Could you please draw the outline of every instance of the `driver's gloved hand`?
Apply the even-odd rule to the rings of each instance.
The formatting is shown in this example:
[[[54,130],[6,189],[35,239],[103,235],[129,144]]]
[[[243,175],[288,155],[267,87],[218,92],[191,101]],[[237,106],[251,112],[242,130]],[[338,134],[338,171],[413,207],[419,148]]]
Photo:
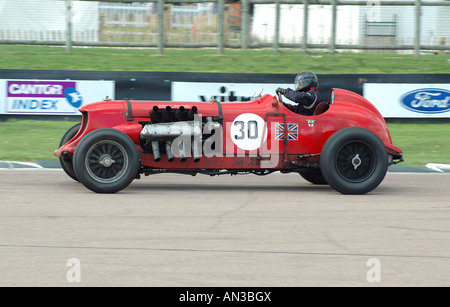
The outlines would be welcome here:
[[[276,89],[276,93],[278,94],[279,93],[284,94],[286,90],[287,89],[284,89],[280,87]]]

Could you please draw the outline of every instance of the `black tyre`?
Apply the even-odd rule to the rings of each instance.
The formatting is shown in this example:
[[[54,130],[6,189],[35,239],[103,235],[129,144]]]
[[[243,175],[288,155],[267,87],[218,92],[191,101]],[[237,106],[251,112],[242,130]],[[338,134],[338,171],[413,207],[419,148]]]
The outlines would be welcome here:
[[[313,184],[322,185],[326,185],[327,183],[325,179],[322,174],[320,169],[304,169],[306,170],[301,170],[299,173],[302,178]]]
[[[101,128],[88,133],[78,144],[75,150],[73,160],[73,164],[76,175],[80,182],[89,189],[95,192],[102,193],[115,193],[127,187],[137,176],[139,169],[139,154],[135,144],[127,135],[118,130],[110,128]]]
[[[323,176],[329,185],[338,191],[344,194],[364,194],[373,190],[381,183],[385,176],[388,168],[388,158],[386,149],[383,143],[377,135],[369,130],[358,127],[350,127],[338,131],[329,138],[323,147],[320,159],[320,165]]]
[[[68,176],[77,181],[79,181],[78,180],[75,174],[71,157],[59,157],[59,161],[61,165],[62,168]],[[75,136],[79,129],[81,125],[81,123],[77,123],[66,131],[61,140],[59,146],[60,147],[65,144],[69,141]]]

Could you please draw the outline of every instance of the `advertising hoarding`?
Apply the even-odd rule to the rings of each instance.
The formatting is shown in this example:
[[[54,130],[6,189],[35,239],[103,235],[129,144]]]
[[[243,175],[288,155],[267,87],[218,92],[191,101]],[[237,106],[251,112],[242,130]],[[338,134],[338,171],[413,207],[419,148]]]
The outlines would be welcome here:
[[[114,81],[69,80],[40,80],[18,79],[0,79],[0,114],[40,115],[80,115],[78,108],[86,104],[102,100],[108,97],[114,100],[115,90],[115,86]]]
[[[363,86],[363,95],[368,100],[376,107],[385,118],[450,118],[450,84],[429,84],[377,83],[365,83]]]
[[[241,102],[250,101],[255,93],[262,91],[262,94],[266,94],[275,95],[275,90],[279,87],[285,88],[289,87],[293,88],[293,84],[252,83],[236,83],[214,82],[172,82],[171,91],[171,101],[204,102],[209,101],[212,96],[219,102]]]
[[[394,83],[363,83],[363,96],[373,104],[380,112],[384,118],[450,118],[450,84],[420,84],[416,83],[412,84]],[[172,89],[171,93],[172,101],[188,101],[192,102],[199,101],[209,101],[210,97],[214,97],[220,102],[249,101],[254,93],[261,89],[263,94],[268,94],[275,95],[276,88],[280,87],[285,88],[294,86],[290,84],[258,83],[192,82],[172,82]],[[289,100],[283,97],[286,103],[291,103]],[[328,97],[322,97],[324,101]]]

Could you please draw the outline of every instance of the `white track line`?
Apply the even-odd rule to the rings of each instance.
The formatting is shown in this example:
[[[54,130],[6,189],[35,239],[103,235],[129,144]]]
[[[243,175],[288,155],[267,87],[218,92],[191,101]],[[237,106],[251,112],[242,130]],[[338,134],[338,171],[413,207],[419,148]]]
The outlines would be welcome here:
[[[425,165],[427,166],[426,167],[436,171],[441,172],[450,171],[450,164],[441,164],[433,163],[429,163]]]
[[[8,169],[15,169],[17,168],[13,165],[16,164],[17,164],[33,168],[37,168],[41,169],[45,168],[40,165],[35,163],[27,162],[8,161],[0,161],[0,163],[5,163],[9,165]]]

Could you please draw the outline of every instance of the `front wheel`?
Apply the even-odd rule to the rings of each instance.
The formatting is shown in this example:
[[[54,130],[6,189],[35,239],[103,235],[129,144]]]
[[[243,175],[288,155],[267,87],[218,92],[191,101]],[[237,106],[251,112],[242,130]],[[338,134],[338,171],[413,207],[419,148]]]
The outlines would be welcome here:
[[[66,157],[59,157],[60,164],[65,173],[70,177],[75,180],[78,181],[73,167],[72,158]],[[77,123],[66,131],[61,140],[59,146],[60,147],[62,146],[72,139],[77,133],[81,125],[81,123]]]
[[[73,160],[74,169],[77,177],[81,183],[94,192],[103,193],[115,193],[127,187],[137,176],[139,169],[139,154],[135,144],[127,135],[118,130],[110,128],[102,128],[93,131],[86,135],[78,144],[74,153]]]
[[[344,194],[364,194],[369,192],[376,188],[382,181],[387,173],[388,165],[388,158],[385,146],[379,137],[371,131],[360,127],[350,127],[338,131],[329,138],[323,147],[320,159],[320,165],[323,176],[329,185],[338,191]]]

